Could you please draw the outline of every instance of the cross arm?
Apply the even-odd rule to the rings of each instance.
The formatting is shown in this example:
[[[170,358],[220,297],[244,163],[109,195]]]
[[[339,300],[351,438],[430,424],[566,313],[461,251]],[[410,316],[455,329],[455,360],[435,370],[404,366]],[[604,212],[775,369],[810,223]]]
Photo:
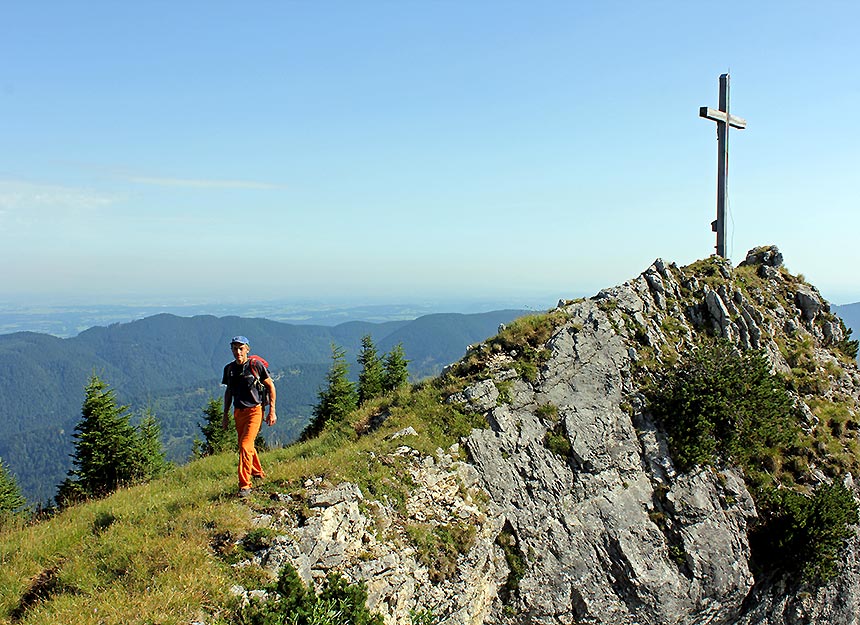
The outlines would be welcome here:
[[[739,129],[745,129],[747,123],[745,119],[732,115],[727,116],[726,112],[708,107],[700,107],[700,117],[712,120],[718,122],[726,123],[728,116],[728,122],[731,127]]]

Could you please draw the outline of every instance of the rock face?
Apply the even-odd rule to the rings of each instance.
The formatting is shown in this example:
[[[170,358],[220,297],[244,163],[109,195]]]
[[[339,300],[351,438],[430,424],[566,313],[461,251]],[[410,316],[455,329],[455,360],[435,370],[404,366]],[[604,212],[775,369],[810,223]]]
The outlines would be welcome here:
[[[530,564],[520,583],[521,604],[516,608],[525,623],[655,623],[710,622],[736,613],[753,585],[745,527],[756,511],[740,477],[730,470],[721,474],[704,470],[692,475],[677,476],[646,415],[621,407],[634,390],[630,385],[631,355],[614,315],[625,313],[644,320],[665,308],[665,301],[653,296],[678,287],[670,274],[655,267],[638,282],[568,307],[569,320],[549,342],[552,354],[537,385],[517,380],[511,403],[491,409],[492,429],[476,431],[464,442],[490,496],[501,508]],[[558,418],[572,449],[570,458],[553,453],[544,445],[545,434],[555,426],[538,416],[545,405],[557,406]],[[603,305],[611,299],[618,304],[612,308]]]
[[[664,345],[681,354],[692,348],[696,334],[704,331],[727,338],[743,349],[765,349],[777,371],[791,370],[778,342],[787,336],[808,340],[821,374],[817,396],[847,398],[860,404],[860,376],[855,363],[838,362],[829,348],[848,337],[817,290],[786,273],[776,247],[754,249],[737,269],[717,257],[685,270],[658,260],[637,278],[585,300],[561,303],[553,313],[563,318],[544,347],[544,358],[535,376],[518,373],[516,351],[494,354],[486,377],[449,398],[450,403],[483,415],[489,427],[475,430],[462,441],[466,462],[452,449],[426,458],[409,448],[407,437],[398,453],[407,461],[417,488],[404,513],[411,519],[444,524],[456,519],[475,528],[474,543],[442,579],[423,564],[408,540],[378,529],[397,527],[395,510],[385,502],[370,501],[353,485],[308,484],[310,517],[300,526],[285,519],[263,520],[280,528],[282,535],[256,557],[263,566],[275,570],[289,560],[308,582],[334,569],[368,584],[370,607],[382,613],[388,625],[414,622],[414,614],[433,614],[436,622],[464,624],[526,623],[553,624],[582,623],[615,625],[860,623],[860,565],[857,538],[852,538],[840,576],[825,587],[804,587],[786,580],[754,580],[746,529],[758,514],[739,470],[728,468],[676,472],[662,435],[648,413],[632,372],[647,352],[659,355]],[[809,422],[816,418],[803,403]]]

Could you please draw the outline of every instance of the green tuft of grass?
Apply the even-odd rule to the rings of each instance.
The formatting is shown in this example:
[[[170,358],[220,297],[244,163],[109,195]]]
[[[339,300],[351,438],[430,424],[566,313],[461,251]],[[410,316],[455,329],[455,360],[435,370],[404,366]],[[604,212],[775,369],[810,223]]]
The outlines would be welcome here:
[[[484,376],[491,357],[497,354],[508,354],[514,358],[513,367],[523,379],[532,383],[537,381],[541,366],[547,361],[551,354],[546,348],[546,344],[557,330],[568,320],[568,314],[562,309],[557,309],[547,313],[528,315],[517,319],[508,325],[496,336],[470,351],[454,368],[452,376],[466,383],[476,380]]]
[[[433,582],[439,583],[455,574],[458,557],[468,551],[474,543],[477,530],[474,526],[456,522],[448,524],[413,524],[407,525],[406,530],[411,542],[415,545],[419,561],[428,567],[429,577]]]
[[[512,607],[513,602],[519,591],[520,583],[526,572],[527,562],[525,555],[519,545],[512,527],[507,523],[496,539],[496,544],[500,546],[504,554],[509,571],[504,585],[500,590],[500,597],[505,607]]]

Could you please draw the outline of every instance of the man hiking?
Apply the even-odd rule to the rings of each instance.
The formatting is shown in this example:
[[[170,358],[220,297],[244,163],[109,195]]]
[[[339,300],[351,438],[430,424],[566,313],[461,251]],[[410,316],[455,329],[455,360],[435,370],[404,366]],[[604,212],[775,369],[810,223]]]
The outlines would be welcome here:
[[[276,399],[276,389],[268,370],[258,359],[249,359],[250,348],[248,339],[243,336],[236,336],[230,341],[234,360],[224,367],[222,382],[226,387],[224,398],[224,411],[221,425],[226,431],[229,423],[230,406],[233,405],[234,420],[239,442],[239,459],[238,468],[239,496],[244,498],[251,494],[252,482],[253,478],[263,479],[264,475],[254,443],[262,424],[264,411],[261,384],[268,390],[269,402],[269,410],[266,421],[269,426],[273,426],[277,420],[275,407]]]

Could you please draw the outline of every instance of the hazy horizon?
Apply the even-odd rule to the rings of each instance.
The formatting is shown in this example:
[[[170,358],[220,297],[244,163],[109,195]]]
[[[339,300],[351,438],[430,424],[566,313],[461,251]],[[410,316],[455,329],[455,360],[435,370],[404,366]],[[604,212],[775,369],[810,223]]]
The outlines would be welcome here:
[[[398,320],[411,320],[428,314],[443,313],[475,314],[507,309],[522,310],[528,312],[544,312],[553,308],[559,300],[594,296],[596,293],[576,293],[555,297],[547,294],[535,297],[485,298],[403,298],[398,301],[343,299],[336,301],[300,299],[229,301],[222,300],[166,301],[155,298],[151,300],[117,301],[112,303],[86,302],[18,302],[0,301],[0,335],[23,331],[29,331],[49,334],[62,338],[68,338],[92,327],[129,322],[162,313],[191,317],[199,315],[253,317],[294,324],[335,325],[352,321],[364,321],[374,323]],[[821,294],[832,304],[838,306],[860,305],[860,302],[836,302]]]
[[[509,309],[530,312],[543,312],[553,307],[558,300],[432,300],[426,299],[386,303],[365,303],[344,301],[340,303],[286,300],[252,301],[228,303],[224,302],[168,303],[121,303],[100,305],[95,303],[56,305],[0,304],[0,335],[26,331],[49,334],[62,338],[69,338],[92,327],[129,322],[164,313],[185,317],[208,315],[219,317],[231,316],[261,318],[293,324],[332,325],[354,321],[377,323],[415,319],[425,315],[440,313],[476,314]]]

